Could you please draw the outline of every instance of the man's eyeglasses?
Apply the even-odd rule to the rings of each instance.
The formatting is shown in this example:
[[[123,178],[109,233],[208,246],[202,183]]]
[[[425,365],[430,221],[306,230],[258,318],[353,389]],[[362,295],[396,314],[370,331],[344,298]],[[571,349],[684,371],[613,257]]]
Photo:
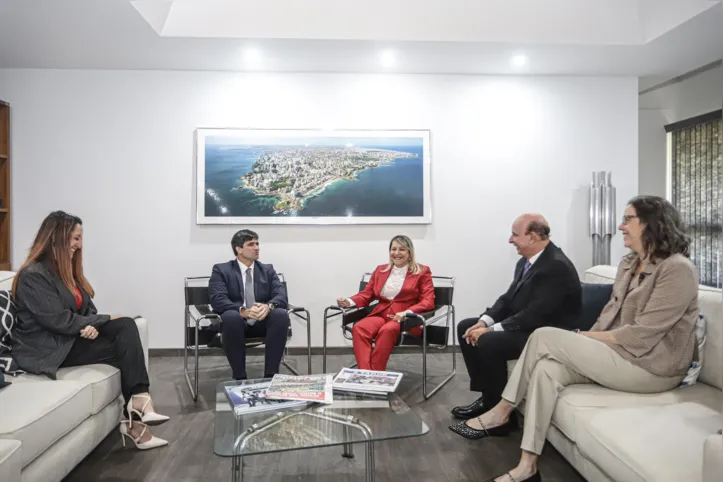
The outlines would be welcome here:
[[[631,220],[636,218],[639,216],[633,215],[624,215],[622,218],[622,223],[623,225],[627,225]]]

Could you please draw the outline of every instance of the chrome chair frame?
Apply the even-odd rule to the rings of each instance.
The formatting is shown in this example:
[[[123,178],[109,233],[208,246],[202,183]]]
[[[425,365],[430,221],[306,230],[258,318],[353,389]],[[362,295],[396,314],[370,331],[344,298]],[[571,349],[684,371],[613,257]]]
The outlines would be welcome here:
[[[191,312],[191,306],[210,304],[206,287],[205,299],[202,294],[200,301],[209,301],[208,303],[197,303],[197,296],[192,295],[190,289],[200,289],[204,286],[189,286],[189,282],[198,282],[202,280],[210,280],[209,276],[184,278],[185,315],[184,320],[184,375],[194,402],[197,401],[198,395],[199,369],[199,335],[200,325],[203,320],[208,320],[213,324],[221,324],[220,315],[213,313],[194,317]],[[307,344],[308,351],[307,355],[308,373],[311,374],[311,331],[310,312],[303,307],[294,305],[289,303],[286,310],[289,316],[293,315],[300,319],[306,324]],[[264,338],[246,338],[246,348],[260,347],[265,342]],[[288,345],[285,349],[281,363],[295,375],[299,375],[298,371],[289,365],[285,358],[288,354]],[[189,346],[193,349],[194,364],[193,369],[194,375],[192,381],[189,371]],[[277,274],[288,296],[287,286],[283,273]],[[189,330],[190,326],[194,326],[194,341],[191,345],[189,338]],[[287,340],[291,338],[293,332],[290,325]]]
[[[442,299],[447,303],[437,304],[431,312],[407,315],[403,322],[402,332],[396,346],[421,346],[422,360],[422,392],[425,400],[430,398],[456,375],[456,330],[455,311],[453,300],[455,277],[433,276],[433,280],[441,281],[449,284],[449,286],[435,286],[435,298]],[[324,310],[323,328],[322,371],[326,374],[327,344],[327,328],[329,320],[341,315],[342,325],[342,334],[347,340],[352,340],[352,334],[353,325],[368,315],[376,303],[367,307],[346,309],[333,305],[329,306]],[[452,371],[445,379],[428,392],[427,385],[427,358],[428,348],[443,350],[449,346],[448,339],[451,324],[452,341],[451,345],[452,355]],[[427,332],[430,327],[442,319],[446,320],[443,327],[448,331],[443,344],[428,344]],[[418,326],[422,327],[421,343],[414,343],[420,338],[407,332],[408,330]],[[365,273],[360,280],[360,291],[364,289],[372,273]],[[438,289],[442,296],[437,296]],[[438,313],[445,308],[444,313]],[[436,325],[433,327],[440,327],[443,325]],[[449,290],[448,295],[445,290]]]

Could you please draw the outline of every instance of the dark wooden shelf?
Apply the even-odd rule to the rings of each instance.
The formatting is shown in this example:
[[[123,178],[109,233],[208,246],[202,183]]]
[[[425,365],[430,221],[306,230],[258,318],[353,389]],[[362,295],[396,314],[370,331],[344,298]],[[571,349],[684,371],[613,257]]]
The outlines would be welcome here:
[[[8,208],[0,208],[0,213],[7,213],[9,212]]]
[[[0,271],[11,271],[11,265],[10,261],[3,261],[5,262],[0,262]]]
[[[0,159],[6,160],[10,157],[8,155],[0,153]]]

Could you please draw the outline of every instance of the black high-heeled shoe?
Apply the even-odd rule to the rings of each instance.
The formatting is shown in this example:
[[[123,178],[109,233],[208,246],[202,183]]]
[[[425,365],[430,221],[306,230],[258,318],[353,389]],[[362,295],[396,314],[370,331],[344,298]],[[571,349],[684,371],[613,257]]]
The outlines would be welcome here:
[[[484,482],[494,482],[498,477],[507,476],[508,480],[507,482],[542,482],[540,474],[538,470],[534,475],[526,479],[520,480],[515,479],[508,473],[485,480]]]
[[[475,440],[491,436],[506,436],[514,429],[514,423],[511,418],[503,424],[495,427],[485,428],[478,416],[477,419],[483,429],[478,430],[471,427],[465,421],[455,424],[450,425],[449,429],[458,434],[470,440]]]

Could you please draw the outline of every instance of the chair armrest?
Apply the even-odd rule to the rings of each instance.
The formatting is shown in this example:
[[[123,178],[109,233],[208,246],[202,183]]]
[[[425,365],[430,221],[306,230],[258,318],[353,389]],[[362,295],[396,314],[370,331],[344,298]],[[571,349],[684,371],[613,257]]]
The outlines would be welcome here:
[[[427,323],[425,322],[429,320],[437,313],[438,309],[422,313],[408,313],[402,321],[402,331],[407,332],[411,329]]]
[[[713,482],[720,481],[721,474],[723,474],[723,436],[719,433],[708,437],[704,443],[703,468],[703,482]]]
[[[140,316],[135,316],[134,320],[137,326],[140,337],[143,350],[146,367],[146,370],[148,370],[149,359],[148,350],[148,330],[147,323],[146,319]],[[0,479],[1,480],[5,479]]]
[[[16,440],[6,439],[0,439],[0,480],[4,482],[20,482],[21,478],[22,461],[21,454],[21,442]]]
[[[287,311],[290,313],[297,313],[302,312],[307,310],[302,306],[293,305],[289,303],[287,305]]]

